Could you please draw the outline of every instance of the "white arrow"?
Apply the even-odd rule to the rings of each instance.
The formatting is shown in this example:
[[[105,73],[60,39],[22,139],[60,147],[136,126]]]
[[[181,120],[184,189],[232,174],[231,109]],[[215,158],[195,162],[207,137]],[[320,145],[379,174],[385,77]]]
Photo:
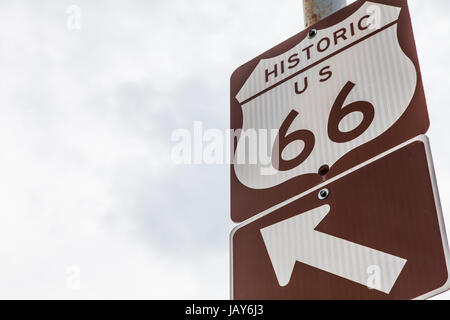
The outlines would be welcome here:
[[[303,263],[352,281],[367,286],[370,275],[368,270],[380,270],[378,286],[372,288],[387,294],[391,291],[407,260],[320,232],[314,230],[330,211],[330,205],[325,205],[267,227],[260,230],[263,238],[280,286],[285,286],[289,283],[296,261]]]

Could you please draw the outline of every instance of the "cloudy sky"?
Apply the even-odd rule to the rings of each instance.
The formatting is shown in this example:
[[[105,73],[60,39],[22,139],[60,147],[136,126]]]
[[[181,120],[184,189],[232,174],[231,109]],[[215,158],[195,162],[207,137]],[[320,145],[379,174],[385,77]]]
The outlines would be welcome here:
[[[172,131],[178,128],[192,129],[194,120],[202,120],[204,128],[226,129],[229,125],[229,78],[233,70],[253,57],[301,30],[303,25],[301,0],[236,0],[66,1],[17,1],[1,0],[0,8],[0,298],[187,298],[227,299],[229,295],[228,235],[233,225],[229,218],[229,179],[227,166],[175,166],[170,160]],[[431,119],[430,136],[446,222],[450,226],[450,146],[447,120],[450,116],[450,99],[448,93],[450,66],[450,3],[446,0],[411,0],[410,4]],[[74,28],[71,18],[79,8],[81,29]]]

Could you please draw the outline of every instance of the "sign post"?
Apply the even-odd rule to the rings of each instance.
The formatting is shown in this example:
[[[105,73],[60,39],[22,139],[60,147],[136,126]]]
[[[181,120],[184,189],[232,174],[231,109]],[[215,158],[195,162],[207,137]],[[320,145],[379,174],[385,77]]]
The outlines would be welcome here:
[[[316,23],[325,18],[331,14],[346,6],[346,0],[303,0],[303,6],[305,26],[306,28]]]
[[[359,0],[310,26],[305,30],[253,59],[236,70],[231,77],[231,127],[235,133],[232,145],[233,161],[231,168],[231,218],[239,224],[231,233],[231,296],[236,299],[393,299],[428,298],[448,289],[449,252],[428,139],[425,135],[429,127],[428,114],[408,7],[406,0]],[[311,6],[319,1],[306,1]]]

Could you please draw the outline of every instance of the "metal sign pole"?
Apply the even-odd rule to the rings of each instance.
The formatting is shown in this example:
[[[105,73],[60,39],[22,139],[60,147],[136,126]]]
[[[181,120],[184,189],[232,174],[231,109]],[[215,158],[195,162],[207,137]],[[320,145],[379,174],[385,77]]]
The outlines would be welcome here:
[[[305,27],[308,27],[318,22],[323,19],[342,8],[346,6],[346,0],[303,0],[304,18],[305,23]]]

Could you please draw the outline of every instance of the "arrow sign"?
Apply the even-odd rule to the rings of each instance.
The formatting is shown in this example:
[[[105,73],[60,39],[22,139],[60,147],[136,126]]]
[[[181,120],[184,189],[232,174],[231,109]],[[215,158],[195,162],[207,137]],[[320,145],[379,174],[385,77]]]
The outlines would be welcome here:
[[[314,230],[330,211],[330,205],[324,205],[262,229],[261,233],[280,286],[285,286],[289,283],[296,261],[309,265],[335,275],[366,286],[374,270],[378,270],[378,284],[373,289],[389,294],[401,272],[407,260],[317,231]]]

